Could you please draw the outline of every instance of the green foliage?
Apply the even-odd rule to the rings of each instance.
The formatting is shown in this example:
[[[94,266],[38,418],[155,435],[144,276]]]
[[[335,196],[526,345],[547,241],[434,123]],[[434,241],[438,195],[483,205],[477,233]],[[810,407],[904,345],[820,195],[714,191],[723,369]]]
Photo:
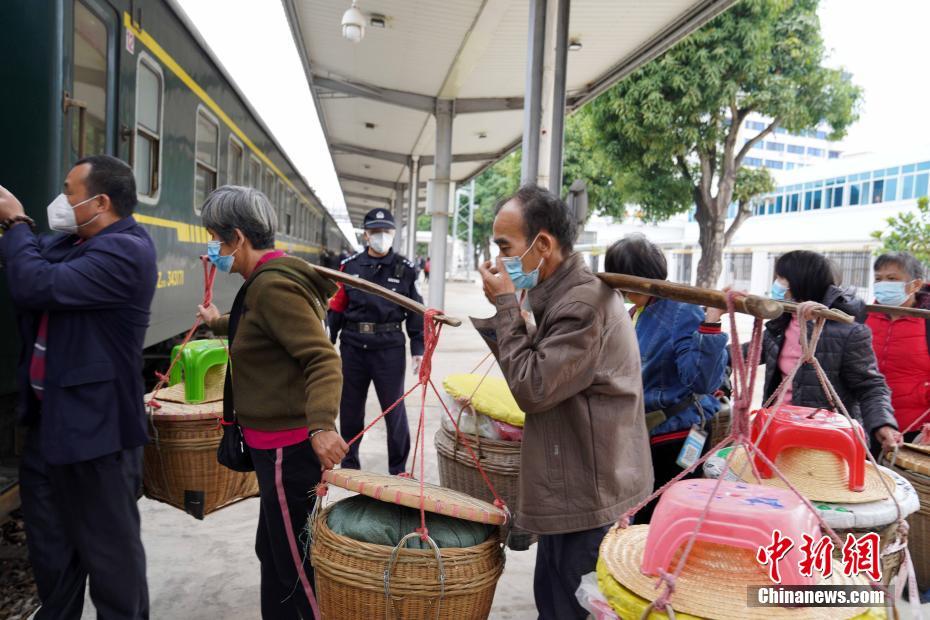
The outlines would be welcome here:
[[[775,181],[767,169],[763,168],[756,169],[740,168],[737,174],[737,180],[733,198],[741,204],[748,204],[754,197],[773,192],[776,188]]]
[[[620,197],[597,206],[602,212],[615,215],[623,214],[617,205],[638,203],[646,220],[660,220],[696,206],[696,219],[701,227],[702,262],[709,265],[703,280],[716,280],[722,251],[723,221],[733,197],[751,198],[761,179],[753,175],[738,175],[744,158],[752,145],[779,126],[796,133],[828,123],[832,139],[839,139],[857,118],[861,91],[842,70],[824,67],[825,53],[817,12],[818,0],[741,0],[695,33],[581,109],[584,144],[594,159],[607,158],[594,166],[612,171]],[[738,134],[747,116],[755,111],[774,120],[757,139],[746,145]]]
[[[930,264],[930,202],[927,197],[920,197],[917,203],[917,213],[907,212],[887,218],[888,229],[884,231],[873,231],[871,236],[882,243],[878,253],[893,252],[908,252],[926,265]]]

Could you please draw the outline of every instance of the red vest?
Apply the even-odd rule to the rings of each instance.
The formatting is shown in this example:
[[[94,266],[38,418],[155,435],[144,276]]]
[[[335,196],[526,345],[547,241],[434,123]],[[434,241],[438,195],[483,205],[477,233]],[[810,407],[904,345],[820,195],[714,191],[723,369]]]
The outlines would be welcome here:
[[[873,346],[880,370],[885,377],[892,394],[892,404],[901,432],[930,406],[930,352],[928,348],[925,319],[903,317],[893,321],[885,314],[869,313],[866,323],[873,333]],[[923,422],[930,423],[930,415]]]

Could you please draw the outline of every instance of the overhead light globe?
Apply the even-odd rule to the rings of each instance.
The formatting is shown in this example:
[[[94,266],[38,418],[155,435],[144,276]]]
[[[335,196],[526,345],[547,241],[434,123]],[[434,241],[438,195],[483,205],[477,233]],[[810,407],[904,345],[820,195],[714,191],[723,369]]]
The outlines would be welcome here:
[[[342,36],[346,39],[354,43],[360,42],[364,36],[365,32],[366,15],[357,7],[357,0],[353,0],[352,5],[344,14],[342,20]]]

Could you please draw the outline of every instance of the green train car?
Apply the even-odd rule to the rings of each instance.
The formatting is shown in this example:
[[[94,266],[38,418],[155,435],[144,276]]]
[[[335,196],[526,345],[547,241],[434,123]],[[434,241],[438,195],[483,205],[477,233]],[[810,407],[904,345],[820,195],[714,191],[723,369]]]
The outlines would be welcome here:
[[[21,198],[28,214],[43,226],[46,221],[45,207],[59,192],[66,174],[75,161],[85,155],[107,153],[129,162],[135,170],[139,199],[135,218],[148,229],[158,248],[159,281],[146,342],[148,356],[155,358],[191,325],[204,288],[199,256],[205,253],[208,235],[200,225],[199,207],[211,190],[226,183],[257,187],[268,195],[279,213],[278,247],[316,263],[327,252],[337,255],[352,246],[181,11],[171,0],[3,0],[0,4],[0,141],[0,183]],[[0,276],[0,458],[13,451],[14,372],[19,353],[13,312],[4,277]],[[241,280],[219,277],[216,290],[217,304],[228,308]]]

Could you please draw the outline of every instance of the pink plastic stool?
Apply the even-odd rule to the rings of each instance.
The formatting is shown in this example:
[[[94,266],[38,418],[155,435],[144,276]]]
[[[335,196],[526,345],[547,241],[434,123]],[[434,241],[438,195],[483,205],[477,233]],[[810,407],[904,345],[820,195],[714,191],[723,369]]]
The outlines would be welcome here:
[[[863,429],[857,421],[851,421],[841,414],[827,410],[792,406],[782,406],[773,414],[773,409],[761,409],[756,412],[751,427],[752,440],[771,462],[775,463],[777,455],[786,448],[802,447],[833,452],[847,462],[849,474],[849,490],[860,491],[865,488],[865,462],[867,458],[863,442],[865,437]],[[763,478],[771,478],[774,473],[754,455],[755,465]],[[774,415],[773,420],[759,442],[758,437],[767,420]]]
[[[701,541],[749,549],[754,552],[772,543],[773,530],[778,529],[784,537],[790,538],[794,544],[778,564],[783,585],[815,585],[815,578],[802,575],[800,570],[802,535],[807,534],[818,541],[821,535],[821,529],[816,517],[792,491],[735,481],[722,481],[697,537]],[[644,574],[658,576],[660,569],[670,571],[675,568],[671,564],[678,549],[684,545],[694,531],[717,481],[712,479],[690,479],[677,482],[662,495],[650,522],[641,568]]]

